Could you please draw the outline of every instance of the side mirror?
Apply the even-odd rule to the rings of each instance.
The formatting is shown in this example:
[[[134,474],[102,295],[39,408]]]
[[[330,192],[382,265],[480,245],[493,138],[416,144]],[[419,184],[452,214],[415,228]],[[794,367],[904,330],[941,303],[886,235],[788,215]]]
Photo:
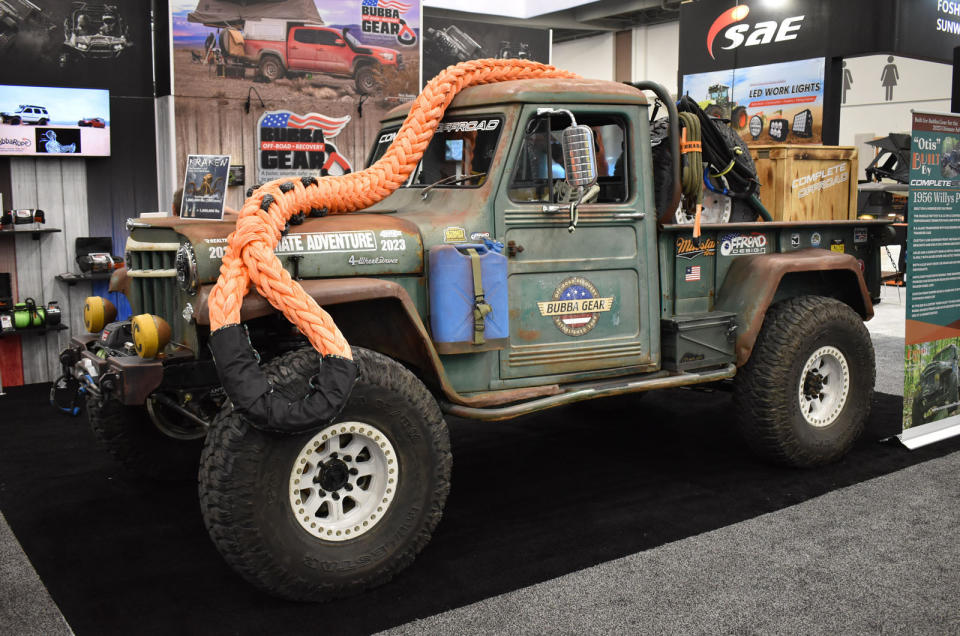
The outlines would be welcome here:
[[[337,38],[334,42],[335,45],[340,46],[345,46],[345,42],[343,39]]]
[[[564,165],[567,183],[573,188],[578,189],[586,188],[594,184],[597,180],[597,163],[595,151],[593,131],[589,126],[574,124],[563,130],[561,142],[564,158]]]

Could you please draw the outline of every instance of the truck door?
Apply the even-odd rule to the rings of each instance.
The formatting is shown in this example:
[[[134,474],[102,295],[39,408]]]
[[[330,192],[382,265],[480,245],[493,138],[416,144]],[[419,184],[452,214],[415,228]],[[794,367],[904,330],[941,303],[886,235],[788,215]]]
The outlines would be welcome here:
[[[341,34],[336,31],[327,29],[318,29],[315,31],[317,40],[317,54],[319,62],[319,70],[331,73],[350,73],[353,54]]]
[[[579,206],[579,220],[573,233],[569,232],[571,195],[565,181],[560,137],[570,120],[567,115],[536,115],[537,106],[527,106],[521,114],[496,200],[497,236],[503,236],[507,245],[510,306],[510,346],[500,353],[501,379],[540,377],[540,381],[561,374],[580,373],[586,377],[602,376],[606,369],[642,371],[655,369],[659,361],[658,313],[655,304],[657,289],[651,294],[650,283],[656,284],[656,239],[643,221],[647,209],[649,177],[638,174],[639,166],[649,166],[649,148],[640,145],[637,117],[645,117],[645,111],[634,113],[593,106],[566,107],[594,131],[599,173],[598,190]]]
[[[295,27],[291,32],[288,42],[288,54],[287,65],[289,69],[300,71],[305,70],[321,70],[317,30],[305,27]]]

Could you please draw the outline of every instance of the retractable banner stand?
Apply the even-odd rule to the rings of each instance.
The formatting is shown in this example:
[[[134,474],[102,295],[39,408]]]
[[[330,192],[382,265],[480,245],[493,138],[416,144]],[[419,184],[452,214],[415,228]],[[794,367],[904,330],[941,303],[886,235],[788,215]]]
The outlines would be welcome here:
[[[960,116],[913,112],[910,173],[907,278],[907,312],[905,345],[904,419],[901,440],[910,449],[960,434],[960,299]]]

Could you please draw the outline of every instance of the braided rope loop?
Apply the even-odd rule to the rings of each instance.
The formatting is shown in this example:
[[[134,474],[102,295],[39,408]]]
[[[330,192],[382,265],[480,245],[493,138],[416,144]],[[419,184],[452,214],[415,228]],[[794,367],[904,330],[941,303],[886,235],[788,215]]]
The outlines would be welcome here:
[[[350,346],[332,319],[285,269],[274,251],[290,218],[296,214],[324,208],[331,213],[343,213],[363,209],[381,201],[403,184],[420,160],[448,106],[458,92],[469,86],[521,79],[550,78],[577,78],[576,74],[528,60],[485,59],[466,62],[447,68],[430,81],[416,99],[395,139],[382,157],[367,169],[349,174],[318,179],[282,178],[260,186],[244,203],[234,231],[229,236],[218,279],[209,296],[210,331],[240,322],[240,308],[252,282],[263,296],[304,334],[318,352],[352,358]]]

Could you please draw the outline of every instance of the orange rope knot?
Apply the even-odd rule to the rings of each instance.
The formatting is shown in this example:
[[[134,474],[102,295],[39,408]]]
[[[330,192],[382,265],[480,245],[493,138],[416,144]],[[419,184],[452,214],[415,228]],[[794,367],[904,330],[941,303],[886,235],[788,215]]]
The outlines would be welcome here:
[[[350,346],[332,319],[284,268],[274,251],[291,216],[325,208],[331,213],[343,213],[363,209],[381,201],[403,184],[420,160],[447,108],[456,94],[468,86],[520,79],[549,78],[577,78],[575,74],[543,64],[526,60],[485,59],[466,62],[447,68],[428,83],[414,102],[401,128],[385,154],[375,164],[362,171],[338,176],[277,179],[260,187],[244,201],[235,230],[230,235],[217,282],[209,296],[209,314],[211,331],[240,322],[240,308],[252,282],[263,296],[304,334],[318,352],[352,358]]]

